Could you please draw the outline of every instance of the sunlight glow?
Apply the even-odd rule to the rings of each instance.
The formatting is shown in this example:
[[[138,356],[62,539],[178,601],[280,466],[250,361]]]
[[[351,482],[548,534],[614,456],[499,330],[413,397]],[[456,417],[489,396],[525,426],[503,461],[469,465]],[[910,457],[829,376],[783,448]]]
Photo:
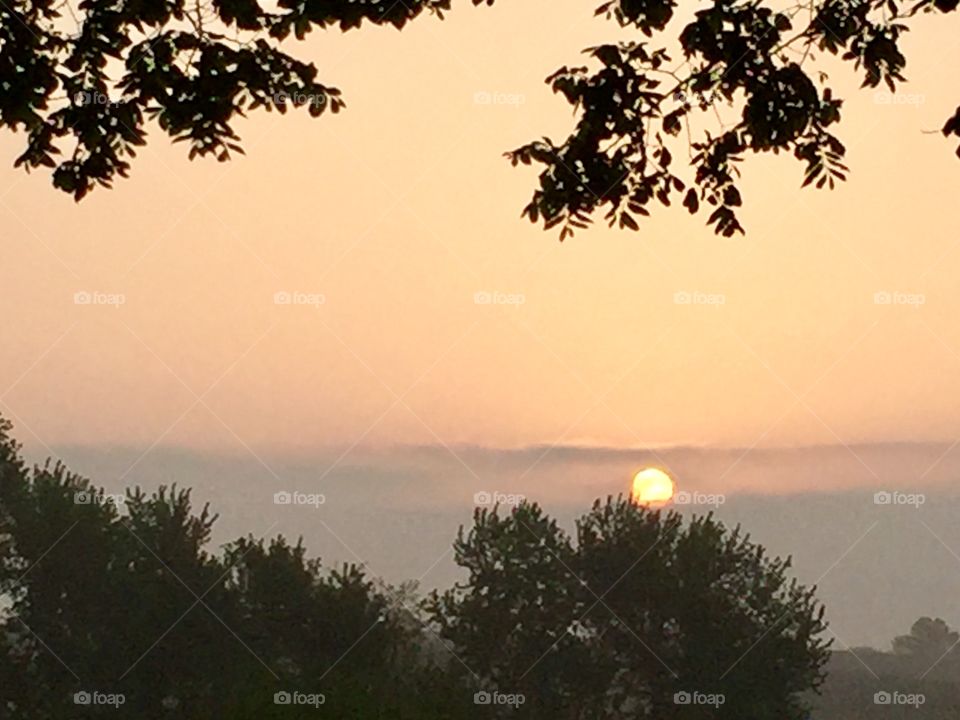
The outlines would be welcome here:
[[[675,489],[675,483],[668,473],[658,468],[652,467],[641,470],[634,476],[631,489],[631,499],[634,503],[655,507],[662,506],[672,499]]]

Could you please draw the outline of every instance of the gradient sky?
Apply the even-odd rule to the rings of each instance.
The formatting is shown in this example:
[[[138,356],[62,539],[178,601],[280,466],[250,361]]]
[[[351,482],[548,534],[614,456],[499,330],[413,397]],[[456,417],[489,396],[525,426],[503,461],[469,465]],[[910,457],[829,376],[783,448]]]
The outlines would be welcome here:
[[[720,239],[682,209],[657,211],[635,234],[595,227],[564,243],[518,217],[535,186],[535,170],[511,168],[501,153],[545,134],[561,139],[574,126],[569,106],[541,82],[558,67],[580,63],[580,49],[623,34],[593,14],[594,2],[499,0],[494,8],[472,8],[462,0],[444,23],[422,18],[407,29],[317,34],[294,50],[319,66],[320,79],[343,89],[348,108],[336,117],[258,113],[236,125],[247,154],[225,164],[186,160],[186,150],[154,132],[128,179],[75,205],[40,172],[29,176],[11,168],[24,137],[0,135],[0,304],[6,341],[0,344],[0,413],[11,418],[31,460],[54,454],[110,491],[180,482],[221,513],[217,543],[247,533],[300,535],[325,561],[366,560],[374,574],[444,586],[455,577],[449,544],[480,491],[520,492],[541,501],[567,525],[598,496],[624,491],[635,468],[658,463],[673,471],[683,489],[731,494],[720,517],[745,524],[774,554],[794,553],[800,581],[819,584],[839,643],[885,645],[923,613],[960,620],[960,533],[956,479],[960,472],[960,209],[954,202],[960,164],[938,131],[959,101],[952,79],[960,62],[956,18],[918,18],[904,45],[909,61],[901,103],[862,89],[850,68],[829,65],[836,89],[846,100],[840,134],[849,149],[850,181],[833,192],[799,191],[803,167],[787,157],[748,158],[743,181],[745,238]],[[875,505],[874,490],[930,492],[924,508]],[[278,490],[325,493],[324,511],[273,504]],[[285,291],[323,295],[322,306],[276,305],[274,295]],[[121,307],[74,304],[81,292],[123,294]],[[676,304],[677,292],[724,296],[720,306]],[[476,304],[478,292],[524,296],[521,305]],[[876,293],[923,296],[922,305],[876,304]]]
[[[234,451],[440,443],[511,447],[558,442],[619,447],[684,444],[745,447],[889,440],[954,441],[960,427],[960,285],[960,209],[946,201],[960,176],[952,144],[935,134],[958,101],[945,69],[960,66],[954,26],[922,17],[906,43],[912,103],[883,104],[844,67],[833,73],[846,100],[841,135],[848,145],[851,181],[835,192],[799,191],[802,167],[786,157],[751,158],[744,168],[746,238],[719,239],[684,211],[658,211],[636,234],[595,227],[565,243],[518,218],[536,180],[531,169],[512,169],[501,153],[546,133],[560,139],[573,125],[569,107],[541,81],[560,65],[578,63],[580,49],[619,34],[581,2],[523,3],[504,1],[492,8],[457,7],[443,23],[423,18],[401,33],[385,29],[314,35],[295,52],[316,62],[322,80],[342,87],[349,108],[337,117],[258,113],[237,125],[248,155],[226,164],[186,160],[185,151],[154,132],[128,179],[77,204],[52,188],[44,172],[28,176],[10,168],[24,138],[0,137],[0,222],[2,306],[7,341],[0,346],[0,409],[15,420],[26,446],[86,445],[171,446]],[[75,292],[123,293],[122,308],[75,305]],[[321,307],[275,306],[275,292],[322,293]],[[876,292],[923,293],[923,306],[877,305]],[[520,306],[477,305],[478,291],[523,294]],[[677,305],[677,292],[723,294],[723,306]],[[514,105],[477,103],[478,92],[520,97]]]

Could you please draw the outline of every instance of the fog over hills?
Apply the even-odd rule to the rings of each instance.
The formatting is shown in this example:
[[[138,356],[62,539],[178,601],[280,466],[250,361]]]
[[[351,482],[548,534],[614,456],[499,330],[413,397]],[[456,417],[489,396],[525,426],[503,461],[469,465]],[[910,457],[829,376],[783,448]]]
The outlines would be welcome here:
[[[311,453],[225,455],[166,447],[144,448],[58,447],[53,450],[73,469],[113,493],[137,484],[146,489],[173,483],[193,488],[196,502],[208,502],[220,516],[214,538],[219,544],[246,533],[303,537],[311,555],[320,555],[326,564],[363,560],[373,573],[393,582],[418,578],[425,589],[450,585],[459,576],[449,551],[459,525],[470,522],[477,494],[524,495],[541,503],[567,530],[595,498],[627,491],[631,474],[647,464],[669,468],[688,503],[674,506],[686,514],[714,509],[726,523],[739,523],[773,554],[794,556],[796,574],[803,583],[819,585],[838,649],[866,645],[884,648],[922,615],[943,617],[953,626],[960,624],[960,510],[960,451],[949,443],[880,443],[780,449],[671,447],[652,450],[563,446],[514,449],[430,446],[369,449],[328,448]],[[275,504],[275,492],[324,496],[320,504]],[[41,462],[43,454],[27,447],[27,457]]]

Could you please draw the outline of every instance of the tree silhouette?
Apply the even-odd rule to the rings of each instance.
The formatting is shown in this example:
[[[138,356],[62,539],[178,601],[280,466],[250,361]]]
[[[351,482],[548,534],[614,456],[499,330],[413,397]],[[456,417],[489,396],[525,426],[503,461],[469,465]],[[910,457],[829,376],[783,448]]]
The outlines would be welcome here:
[[[867,647],[832,652],[827,668],[827,677],[819,697],[812,698],[814,709],[813,718],[855,720],[907,720],[949,720],[956,717],[960,706],[960,686],[957,682],[957,655],[951,651],[959,636],[942,620],[923,617],[913,624],[910,634],[895,637],[891,651],[882,651]],[[879,703],[877,698],[890,697],[893,692],[923,698],[919,703]]]
[[[465,536],[462,528],[454,545],[456,562],[470,573],[466,585],[434,596],[431,608],[441,636],[448,641],[477,692],[499,692],[524,695],[525,701],[513,714],[522,717],[563,717],[568,708],[590,707],[599,713],[601,695],[610,671],[609,662],[594,663],[588,646],[577,635],[575,622],[582,612],[582,599],[573,570],[575,552],[567,535],[536,505],[524,504],[505,516],[483,509],[477,511],[473,529]]]
[[[684,525],[679,514],[650,511],[621,498],[607,499],[578,521],[576,546],[538,506],[524,503],[507,514],[478,510],[471,531],[455,542],[455,559],[469,573],[466,582],[434,598],[433,616],[480,691],[523,694],[528,700],[512,714],[522,717],[619,718],[642,716],[662,718],[804,718],[806,710],[801,693],[818,686],[828,654],[821,608],[811,591],[786,578],[790,560],[770,559],[738,529],[729,531],[709,515]],[[699,700],[722,697],[723,702],[706,708]]]
[[[356,565],[328,571],[298,543],[242,537],[215,553],[208,550],[215,518],[206,507],[194,512],[188,490],[129,491],[120,503],[58,464],[28,468],[0,418],[0,707],[10,720],[69,718],[281,720],[314,716],[316,708],[278,702],[278,692],[322,695],[325,716],[391,720],[462,720],[509,714],[528,719],[615,720],[635,717],[800,720],[806,707],[802,692],[818,688],[827,654],[821,608],[809,590],[788,579],[789,561],[766,558],[762,548],[707,516],[685,524],[677,513],[650,512],[620,498],[597,504],[577,522],[576,542],[535,504],[524,503],[510,512],[479,510],[468,534],[462,528],[454,545],[457,562],[467,570],[467,581],[421,602],[412,583],[393,588],[371,580]],[[79,694],[91,692],[125,699],[118,707],[82,703]]]
[[[928,617],[921,617],[912,626],[909,634],[896,637],[892,644],[894,654],[915,658],[923,662],[933,663],[938,661],[954,649],[960,640],[960,634],[950,629],[946,622],[939,618],[935,620]]]
[[[69,0],[11,0],[0,5],[0,127],[27,131],[27,149],[15,160],[15,166],[53,168],[53,184],[79,200],[97,184],[108,186],[117,175],[126,176],[137,147],[146,143],[146,120],[152,120],[175,141],[190,142],[190,157],[209,154],[226,161],[232,151],[243,152],[231,121],[260,106],[285,112],[288,107],[304,107],[314,116],[343,108],[339,90],[317,81],[317,68],[282,51],[279,43],[293,33],[299,40],[315,28],[339,27],[343,32],[366,23],[402,27],[425,12],[442,17],[451,0],[404,0],[397,2],[370,0],[278,0],[276,12],[267,11],[255,0],[136,0],[120,3],[109,0],[81,0],[75,9]]]
[[[0,419],[0,704],[5,719],[98,718],[108,712],[119,718],[261,719],[301,717],[304,708],[274,703],[275,693],[295,691],[325,695],[324,709],[341,717],[434,717],[420,691],[426,673],[402,672],[396,660],[413,640],[391,611],[389,595],[353,566],[327,572],[297,544],[241,538],[216,555],[206,550],[215,518],[206,508],[193,512],[189,491],[160,488],[156,493],[128,492],[121,510],[88,482],[57,464],[29,469],[9,435],[10,425]],[[75,693],[94,692],[126,698],[118,709],[74,703]]]
[[[676,33],[685,62],[679,71],[661,41],[674,20],[675,0],[608,0],[596,11],[655,40],[600,45],[587,51],[596,69],[564,66],[546,81],[579,112],[577,127],[562,143],[539,139],[508,154],[514,163],[543,165],[539,186],[523,213],[533,222],[542,220],[546,228],[561,225],[561,240],[587,225],[593,212],[602,208],[609,223],[637,230],[636,216],[646,216],[655,202],[667,205],[678,198],[691,213],[709,209],[708,224],[725,237],[744,231],[736,215],[742,203],[737,165],[749,153],[790,153],[805,166],[803,185],[829,186],[845,179],[844,146],[833,130],[840,120],[842,102],[831,89],[827,75],[814,64],[818,56],[838,55],[862,73],[864,87],[886,86],[894,92],[908,62],[898,46],[909,21],[919,12],[953,13],[959,0],[809,0],[781,9],[758,2],[714,0]],[[943,135],[960,137],[959,109],[943,128]],[[703,125],[722,107],[735,116],[726,122]],[[675,153],[687,154],[693,172],[676,171]]]
[[[898,43],[917,12],[953,13],[959,0],[808,0],[781,10],[754,1],[714,0],[683,27],[674,27],[675,0],[604,0],[596,12],[653,40],[600,45],[587,51],[595,68],[563,67],[547,80],[580,114],[575,131],[559,144],[546,137],[507,154],[514,163],[543,165],[538,188],[523,214],[548,228],[561,225],[561,240],[588,224],[594,211],[602,209],[611,225],[639,229],[635,216],[650,215],[650,205],[679,199],[691,213],[708,208],[708,224],[725,237],[743,231],[736,213],[742,202],[736,165],[747,153],[788,152],[805,165],[804,185],[830,186],[845,178],[844,145],[834,133],[842,103],[814,63],[819,55],[839,55],[863,74],[863,86],[896,88],[907,65]],[[126,176],[137,147],[146,143],[146,121],[153,120],[173,141],[190,143],[190,157],[212,155],[223,161],[242,149],[232,121],[252,110],[303,107],[315,116],[344,107],[339,90],[318,81],[316,68],[281,50],[280,42],[292,34],[301,39],[314,28],[358,29],[364,22],[401,28],[425,12],[442,18],[452,0],[279,0],[276,11],[266,11],[256,0],[144,1],[82,0],[75,9],[69,0],[11,0],[0,5],[0,127],[27,131],[27,147],[14,163],[25,168],[52,167],[54,185],[81,200],[95,185],[109,186],[117,175]],[[696,125],[698,115],[727,104],[740,118],[714,132]],[[666,51],[668,29],[679,42],[685,62],[681,70]],[[960,138],[960,106],[943,127],[943,135]],[[693,170],[677,172],[674,155],[686,152]]]

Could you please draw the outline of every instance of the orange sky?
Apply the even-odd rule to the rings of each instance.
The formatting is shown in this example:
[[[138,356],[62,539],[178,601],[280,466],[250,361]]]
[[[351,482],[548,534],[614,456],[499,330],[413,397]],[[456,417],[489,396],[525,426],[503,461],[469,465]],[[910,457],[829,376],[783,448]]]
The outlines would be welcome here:
[[[883,104],[845,69],[833,74],[846,103],[840,134],[848,146],[852,180],[835,192],[799,191],[802,167],[786,157],[751,158],[745,165],[745,238],[719,239],[683,210],[658,212],[635,234],[597,227],[563,243],[518,218],[534,186],[534,172],[511,168],[501,153],[546,133],[559,139],[573,126],[568,105],[541,82],[560,65],[578,63],[580,49],[617,34],[583,2],[523,3],[504,0],[492,8],[457,7],[443,23],[423,18],[407,29],[317,34],[294,50],[344,91],[348,110],[336,117],[258,113],[237,125],[248,154],[227,164],[187,160],[185,151],[154,132],[128,179],[75,205],[40,173],[28,176],[11,168],[24,138],[0,136],[0,279],[6,342],[0,344],[0,411],[15,420],[21,440],[38,448],[60,444],[184,445],[202,449],[271,449],[409,443],[467,443],[507,447],[554,442],[636,447],[650,444],[785,445],[883,440],[955,440],[960,426],[960,285],[960,209],[948,202],[960,179],[954,145],[935,133],[960,101],[946,69],[960,66],[955,20],[921,18],[907,43],[910,104]],[[77,292],[122,293],[121,307],[74,304]],[[878,291],[925,296],[920,306],[874,303]],[[678,292],[724,296],[721,306],[675,304]],[[476,304],[477,292],[523,296],[521,305]],[[276,305],[277,292],[312,294],[318,305]],[[479,102],[486,94],[514,104]]]

